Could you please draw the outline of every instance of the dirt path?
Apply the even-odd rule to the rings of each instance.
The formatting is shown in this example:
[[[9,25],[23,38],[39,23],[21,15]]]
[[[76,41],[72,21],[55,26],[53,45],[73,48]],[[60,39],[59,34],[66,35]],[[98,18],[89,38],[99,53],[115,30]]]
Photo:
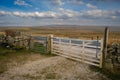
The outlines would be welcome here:
[[[87,64],[83,64],[79,62],[74,61],[58,56],[54,56],[56,57],[52,57],[45,59],[39,60],[27,63],[28,64],[20,65],[22,66],[12,68],[0,75],[0,80],[111,80],[107,78],[103,75],[98,72],[95,72],[90,70],[88,65]]]

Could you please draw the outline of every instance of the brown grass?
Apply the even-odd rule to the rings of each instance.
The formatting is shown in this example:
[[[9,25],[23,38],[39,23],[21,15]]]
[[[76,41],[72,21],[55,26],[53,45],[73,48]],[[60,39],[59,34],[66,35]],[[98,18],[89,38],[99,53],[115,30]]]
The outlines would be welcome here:
[[[0,74],[1,74],[9,69],[13,67],[22,65],[28,62],[35,61],[35,60],[47,58],[48,56],[45,55],[35,54],[26,50],[16,51],[12,50],[8,50],[0,47]]]
[[[36,35],[38,36],[43,35],[47,35],[47,36],[51,34],[55,35],[53,36],[66,37],[74,38],[87,39],[97,39],[97,36],[99,36],[99,39],[103,38],[104,30],[104,28],[99,29],[98,27],[97,29],[97,27],[93,29],[90,28],[86,29],[85,27],[85,29],[78,27],[35,27],[37,28],[32,27],[30,28],[27,27],[23,28],[1,28],[0,31],[3,31],[7,29],[12,29],[21,31],[25,33],[28,33],[34,36]],[[118,32],[112,31],[110,29],[109,36],[109,41],[108,39],[109,43],[118,42],[120,43],[120,35],[119,37],[120,33],[120,32],[116,31]]]

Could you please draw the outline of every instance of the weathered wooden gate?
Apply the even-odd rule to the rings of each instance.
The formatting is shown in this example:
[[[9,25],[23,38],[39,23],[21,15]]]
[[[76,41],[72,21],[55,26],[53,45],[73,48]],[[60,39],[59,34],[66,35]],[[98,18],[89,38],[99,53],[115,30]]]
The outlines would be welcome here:
[[[101,40],[87,40],[73,39],[67,38],[53,37],[52,40],[52,44],[51,42],[52,46],[52,53],[55,54],[65,57],[75,60],[79,61],[92,65],[96,66],[101,67],[100,64],[101,66],[100,60],[101,60],[100,56],[101,58]]]
[[[46,36],[33,36],[34,40],[34,47],[33,51],[37,53],[47,53],[47,43],[48,37]]]

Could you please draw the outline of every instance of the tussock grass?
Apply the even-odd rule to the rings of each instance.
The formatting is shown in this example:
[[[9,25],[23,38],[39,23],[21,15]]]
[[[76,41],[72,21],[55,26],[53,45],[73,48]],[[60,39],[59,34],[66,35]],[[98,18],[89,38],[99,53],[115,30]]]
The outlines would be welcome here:
[[[33,61],[39,59],[43,59],[49,57],[51,56],[41,55],[39,54],[41,53],[35,54],[27,50],[22,49],[24,50],[11,50],[0,47],[0,74],[1,74],[11,68],[17,66],[19,66],[26,63],[27,62]]]
[[[99,68],[99,67],[94,66],[90,66],[90,69],[93,71],[102,73],[104,75],[109,78],[113,80],[120,80],[120,73],[113,73],[108,70]]]

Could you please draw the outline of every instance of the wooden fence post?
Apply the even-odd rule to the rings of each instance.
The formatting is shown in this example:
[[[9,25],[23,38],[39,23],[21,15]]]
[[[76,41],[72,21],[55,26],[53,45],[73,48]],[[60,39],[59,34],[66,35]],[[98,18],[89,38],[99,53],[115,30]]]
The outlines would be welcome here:
[[[101,39],[101,48],[100,59],[100,68],[104,67],[102,66],[103,64],[103,60],[102,62],[103,58],[103,52],[102,54],[103,48],[103,39]]]
[[[84,57],[85,59],[84,55],[85,51],[85,41],[83,39],[82,43],[83,41],[82,46],[82,62],[84,62]]]
[[[107,47],[108,37],[108,33],[109,31],[107,27],[105,29],[104,35],[103,44],[102,57],[102,67],[105,68],[106,59],[107,51]]]
[[[30,50],[33,50],[34,48],[34,39],[31,35],[30,42]]]
[[[53,45],[53,35],[52,34],[48,36],[47,47],[47,53],[52,53]]]

